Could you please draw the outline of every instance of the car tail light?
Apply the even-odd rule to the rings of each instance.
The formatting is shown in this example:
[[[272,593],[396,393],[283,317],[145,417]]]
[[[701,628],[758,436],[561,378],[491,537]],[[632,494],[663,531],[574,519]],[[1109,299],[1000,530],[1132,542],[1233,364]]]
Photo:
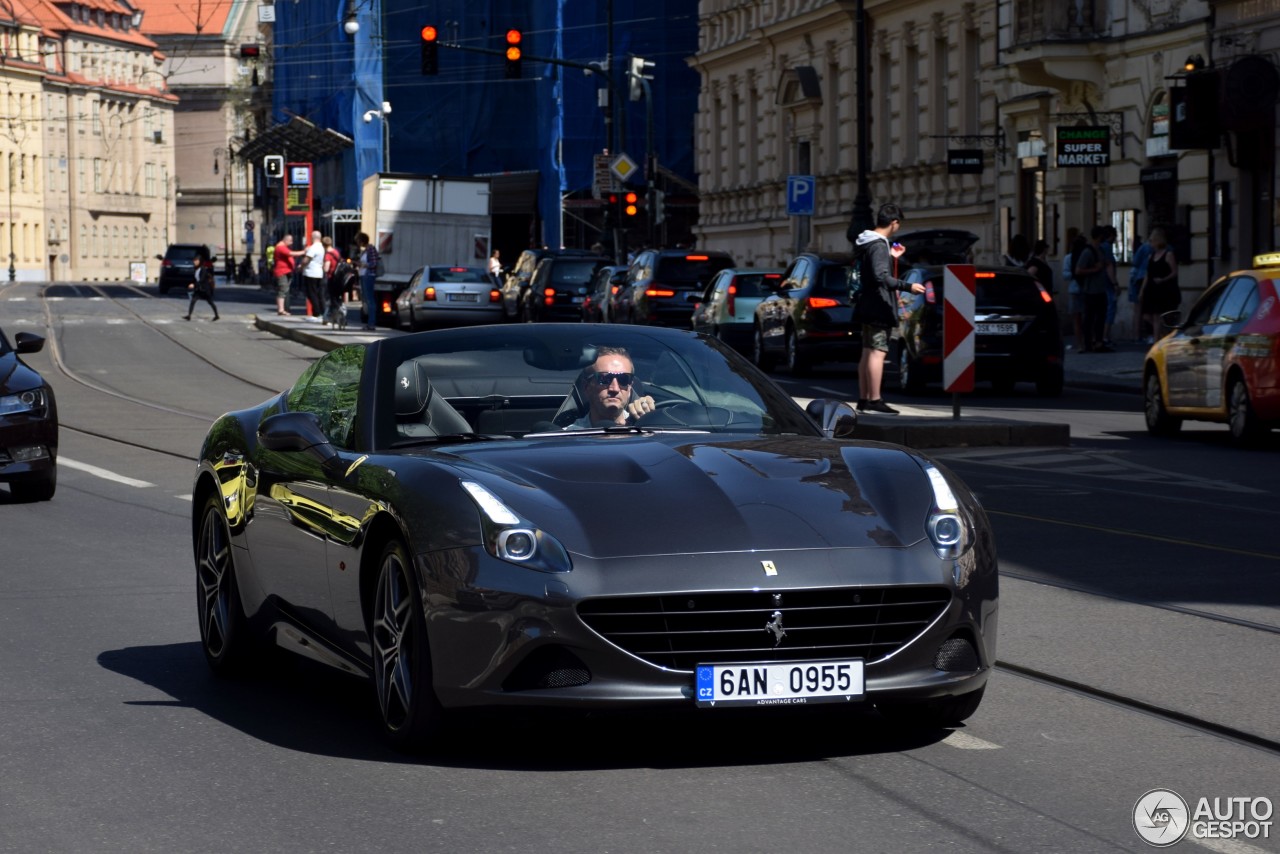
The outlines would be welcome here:
[[[616,295],[620,288],[620,286],[618,285],[613,285],[611,288],[611,295]]]
[[[548,298],[553,298],[556,293],[556,289],[549,287],[544,288],[544,296]]]
[[[390,300],[384,300],[381,304],[381,311],[385,314],[390,314],[393,309]]]
[[[935,304],[937,300],[936,297],[936,293],[932,283],[925,283],[925,298],[927,303],[931,304]]]
[[[653,298],[669,298],[675,296],[675,290],[656,288],[648,288],[645,292],[645,296]]]
[[[709,260],[709,256],[703,255],[687,255],[685,260],[692,261],[705,261]]]
[[[463,273],[467,272],[467,269],[463,267],[451,267],[449,272],[459,273]]]
[[[1053,303],[1053,296],[1037,281],[1037,288],[1041,298],[1045,303]]]
[[[976,279],[980,278],[985,279],[994,279],[996,276],[996,274],[992,272],[976,272],[974,275]]]
[[[826,309],[838,307],[840,304],[838,300],[831,298],[809,296],[806,301],[808,309]]]
[[[428,287],[424,289],[423,297],[425,301],[435,301],[437,297],[435,287]]]
[[[496,289],[492,289],[489,294],[489,302],[494,303],[499,302],[501,295],[500,290]]]
[[[736,284],[730,284],[727,293],[727,311],[731,316],[736,314],[735,308]]]
[[[549,295],[544,297],[544,304],[548,306],[553,306],[555,299],[553,295]]]

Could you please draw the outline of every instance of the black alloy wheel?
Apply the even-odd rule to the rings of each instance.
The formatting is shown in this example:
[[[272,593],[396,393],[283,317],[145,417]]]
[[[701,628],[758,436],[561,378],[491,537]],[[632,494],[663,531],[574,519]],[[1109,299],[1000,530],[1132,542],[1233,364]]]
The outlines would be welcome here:
[[[773,370],[774,364],[774,356],[767,351],[761,326],[756,325],[753,340],[753,361],[759,369],[767,373]]]
[[[787,364],[790,374],[794,377],[802,377],[807,376],[811,373],[812,361],[809,356],[801,350],[795,328],[788,326],[785,337],[785,351]]]
[[[1231,380],[1228,395],[1228,421],[1233,442],[1241,446],[1249,446],[1257,443],[1266,431],[1252,407],[1247,386],[1243,378],[1237,375]]]
[[[216,492],[206,499],[200,519],[195,550],[197,585],[197,602],[202,651],[211,670],[219,676],[233,676],[244,672],[252,647],[250,632],[239,593],[230,535],[220,495]]]
[[[1152,369],[1148,372],[1144,385],[1144,414],[1147,428],[1149,433],[1154,436],[1170,436],[1175,434],[1181,429],[1182,419],[1170,415],[1167,411],[1163,399],[1160,380],[1157,371]]]
[[[423,750],[438,727],[442,712],[432,686],[432,671],[426,633],[426,622],[407,550],[399,540],[393,540],[383,548],[380,559],[369,632],[374,662],[374,680],[385,737],[394,748],[406,751]]]
[[[924,387],[917,364],[911,357],[905,342],[900,342],[898,350],[898,388],[905,393],[913,395],[921,393]]]

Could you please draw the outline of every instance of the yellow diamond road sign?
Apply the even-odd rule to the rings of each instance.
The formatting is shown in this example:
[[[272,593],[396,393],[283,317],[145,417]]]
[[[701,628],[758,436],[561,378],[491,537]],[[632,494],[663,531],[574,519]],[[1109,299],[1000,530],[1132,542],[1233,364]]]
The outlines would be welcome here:
[[[610,170],[620,179],[625,182],[639,167],[637,163],[624,153],[622,153],[610,163]]]

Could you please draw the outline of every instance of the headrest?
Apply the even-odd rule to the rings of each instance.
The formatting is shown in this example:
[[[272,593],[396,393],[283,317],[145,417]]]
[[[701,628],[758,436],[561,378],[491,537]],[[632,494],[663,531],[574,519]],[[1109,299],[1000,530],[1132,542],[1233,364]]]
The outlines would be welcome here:
[[[420,415],[427,406],[434,392],[424,366],[414,359],[401,364],[397,370],[395,396],[395,412],[398,417],[414,417]]]

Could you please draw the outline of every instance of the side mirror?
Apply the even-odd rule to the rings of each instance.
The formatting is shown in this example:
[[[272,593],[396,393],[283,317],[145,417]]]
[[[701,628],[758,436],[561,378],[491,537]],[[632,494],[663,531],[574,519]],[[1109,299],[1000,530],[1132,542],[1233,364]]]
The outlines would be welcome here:
[[[1181,310],[1174,310],[1161,314],[1162,323],[1167,327],[1173,329],[1181,329],[1185,324]]]
[[[338,453],[322,430],[315,414],[307,412],[287,412],[267,417],[258,428],[258,441],[267,450],[279,452],[308,452],[326,466],[339,457]]]
[[[45,342],[45,338],[35,333],[27,332],[20,332],[15,335],[14,342],[17,353],[22,354],[36,353],[42,350]]]
[[[162,255],[157,254],[155,257],[157,261],[158,260],[163,261],[164,259]]]
[[[820,426],[825,437],[840,439],[852,437],[856,431],[857,423],[857,414],[846,402],[826,399],[816,399],[810,401],[805,408],[806,414]]]

